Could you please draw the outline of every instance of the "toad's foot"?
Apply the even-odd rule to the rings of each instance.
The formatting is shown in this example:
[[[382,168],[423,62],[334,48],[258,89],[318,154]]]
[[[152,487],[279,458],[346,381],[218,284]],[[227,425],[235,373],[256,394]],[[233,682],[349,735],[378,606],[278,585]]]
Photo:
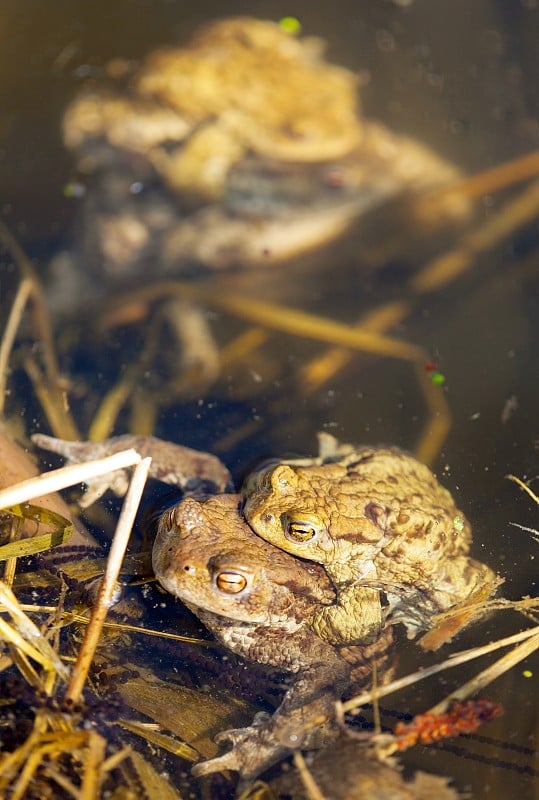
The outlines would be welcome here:
[[[197,777],[225,769],[231,769],[239,772],[243,784],[251,782],[261,773],[296,750],[301,749],[316,749],[326,744],[328,739],[337,735],[338,730],[335,720],[335,699],[342,695],[344,687],[349,684],[351,664],[334,654],[326,663],[315,663],[303,672],[296,682],[287,692],[281,705],[270,719],[258,718],[254,725],[246,728],[227,731],[219,735],[218,741],[228,740],[233,742],[232,749],[224,755],[196,765],[192,772]]]
[[[209,482],[211,491],[222,492],[231,487],[231,476],[227,468],[213,455],[152,437],[128,435],[114,437],[98,442],[85,442],[67,441],[36,433],[32,438],[38,446],[64,456],[69,464],[84,462],[105,457],[132,447],[143,457],[152,457],[149,476],[168,484],[176,485],[185,490],[198,485],[202,482]],[[129,483],[130,470],[124,469],[90,479],[87,483],[87,491],[79,503],[83,507],[87,507],[94,503],[109,489],[119,496],[126,494]]]
[[[309,711],[305,714],[305,708],[297,708],[284,715],[278,713],[268,720],[242,729],[234,729],[222,732],[216,738],[217,743],[231,742],[233,746],[229,752],[196,765],[192,770],[192,774],[198,778],[218,771],[231,770],[239,772],[241,780],[241,786],[245,788],[262,773],[297,749],[309,749],[320,747],[327,735],[337,733],[329,724],[323,725],[323,721],[327,718],[327,708],[317,717],[311,718]]]
[[[248,783],[252,781],[262,772],[287,755],[289,749],[276,741],[267,723],[263,725],[253,725],[245,728],[228,730],[223,732],[216,737],[216,742],[220,744],[228,742],[232,744],[232,749],[221,756],[207,760],[193,767],[192,772],[195,777],[201,777],[218,771],[231,770],[239,772],[243,782]]]
[[[366,588],[360,585],[351,585],[339,591],[339,603],[322,608],[314,614],[311,624],[316,633],[323,639],[334,645],[347,645],[357,643],[365,643],[374,641],[380,632],[382,621],[382,613],[379,593],[377,589]]]
[[[239,772],[243,783],[248,784],[254,780],[258,775],[288,755],[291,750],[276,740],[270,726],[258,727],[254,725],[246,728],[230,730],[222,733],[215,739],[219,744],[228,741],[233,745],[231,750],[223,755],[203,762],[193,767],[192,774],[196,777],[201,777],[218,771],[231,770]]]

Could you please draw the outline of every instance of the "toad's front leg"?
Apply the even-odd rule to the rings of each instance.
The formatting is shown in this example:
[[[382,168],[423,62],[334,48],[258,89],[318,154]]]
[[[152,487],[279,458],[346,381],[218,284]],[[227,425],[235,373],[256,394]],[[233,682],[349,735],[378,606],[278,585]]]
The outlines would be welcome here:
[[[36,433],[31,439],[40,447],[59,454],[66,458],[68,464],[80,463],[102,458],[119,452],[123,450],[133,448],[143,457],[151,457],[150,476],[165,483],[175,485],[185,490],[198,485],[202,482],[209,483],[211,491],[222,492],[232,487],[231,474],[218,458],[210,454],[149,436],[125,435],[114,437],[98,442],[67,441]],[[97,500],[109,489],[119,496],[124,496],[129,483],[129,470],[122,469],[88,480],[87,491],[80,503],[82,507],[88,507]]]
[[[313,616],[311,626],[320,637],[334,645],[340,646],[352,644],[373,642],[378,638],[382,625],[382,612],[379,591],[356,584],[352,584],[339,590],[337,603],[320,608]]]

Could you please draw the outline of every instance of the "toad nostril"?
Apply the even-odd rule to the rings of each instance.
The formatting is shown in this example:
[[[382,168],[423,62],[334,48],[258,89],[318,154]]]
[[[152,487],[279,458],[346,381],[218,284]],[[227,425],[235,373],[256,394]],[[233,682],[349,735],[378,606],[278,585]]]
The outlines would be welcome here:
[[[261,520],[265,523],[268,523],[272,522],[274,518],[273,515],[269,514],[264,514],[261,516]]]

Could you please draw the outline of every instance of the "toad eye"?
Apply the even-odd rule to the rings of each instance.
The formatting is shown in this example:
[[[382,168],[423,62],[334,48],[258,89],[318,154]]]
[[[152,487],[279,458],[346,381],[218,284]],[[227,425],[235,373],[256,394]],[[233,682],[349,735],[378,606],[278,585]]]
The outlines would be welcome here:
[[[247,582],[246,577],[241,573],[228,570],[224,570],[216,574],[215,581],[218,589],[224,593],[229,594],[238,594],[245,589]]]
[[[317,532],[316,529],[311,522],[299,519],[287,519],[284,520],[284,531],[286,538],[293,542],[300,543],[308,542],[315,537]]]

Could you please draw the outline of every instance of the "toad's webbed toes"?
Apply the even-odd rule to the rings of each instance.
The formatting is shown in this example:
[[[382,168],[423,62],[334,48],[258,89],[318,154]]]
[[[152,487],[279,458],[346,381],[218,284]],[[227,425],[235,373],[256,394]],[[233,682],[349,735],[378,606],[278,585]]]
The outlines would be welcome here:
[[[241,767],[237,754],[233,749],[231,751],[221,756],[207,760],[195,765],[192,769],[192,773],[194,777],[199,778],[217,772],[229,770],[240,771]]]
[[[195,765],[192,770],[192,774],[198,778],[218,771],[231,770],[239,772],[243,783],[250,783],[259,775],[286,755],[287,749],[277,744],[262,740],[250,729],[243,729],[247,732],[252,732],[249,736],[240,741],[228,752],[223,755]]]
[[[37,446],[63,456],[69,465],[100,459],[130,449],[136,450],[141,457],[151,457],[149,476],[158,480],[185,489],[202,484],[216,492],[222,492],[232,487],[230,471],[213,455],[149,436],[125,435],[113,437],[99,442],[89,442],[67,441],[36,433],[32,438]],[[130,469],[118,469],[113,472],[85,479],[87,491],[80,503],[82,507],[87,507],[93,503],[109,489],[119,496],[125,495],[130,481]]]
[[[256,729],[250,725],[249,727],[225,730],[215,736],[215,742],[220,745],[226,744],[228,743],[236,746],[248,739]]]
[[[58,454],[64,457],[67,465],[72,465],[89,462],[106,457],[120,451],[119,447],[115,448],[110,445],[112,439],[96,442],[67,441],[41,434],[36,434],[32,436],[33,442],[39,447]],[[125,495],[129,486],[130,469],[121,468],[113,471],[85,478],[86,491],[79,501],[80,507],[85,508],[93,504],[109,490],[120,497]],[[129,449],[129,444],[123,449]]]

